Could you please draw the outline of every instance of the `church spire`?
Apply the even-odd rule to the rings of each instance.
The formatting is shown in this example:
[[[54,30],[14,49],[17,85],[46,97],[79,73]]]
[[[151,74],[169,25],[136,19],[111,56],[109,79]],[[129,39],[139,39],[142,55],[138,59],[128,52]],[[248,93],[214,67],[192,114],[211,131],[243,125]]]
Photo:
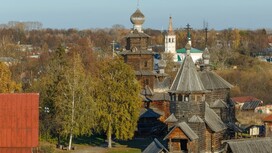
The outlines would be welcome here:
[[[168,33],[169,35],[173,35],[174,34],[173,30],[172,21],[172,17],[170,15],[169,20]]]

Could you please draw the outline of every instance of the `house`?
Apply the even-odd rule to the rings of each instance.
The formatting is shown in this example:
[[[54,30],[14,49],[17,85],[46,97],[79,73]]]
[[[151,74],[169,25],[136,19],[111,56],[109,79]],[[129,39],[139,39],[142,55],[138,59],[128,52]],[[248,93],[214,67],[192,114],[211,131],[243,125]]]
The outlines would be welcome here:
[[[266,116],[264,119],[263,117],[263,121],[265,128],[265,137],[272,137],[272,115],[270,115]]]
[[[0,153],[38,153],[38,147],[39,143],[38,139],[39,129],[39,94],[35,93],[25,93],[21,94],[0,94],[0,122],[1,120],[0,127]]]
[[[245,96],[241,97],[232,97],[231,100],[235,105],[235,108],[239,110],[239,109],[245,111],[254,111],[257,107],[262,105],[263,103],[263,101],[252,96]]]
[[[243,133],[247,134],[249,138],[250,137],[255,137],[264,136],[264,126],[258,125],[257,125],[244,124],[240,125],[240,127],[243,131]]]
[[[198,60],[202,59],[202,57],[203,51],[195,48],[191,48],[191,55],[194,62],[195,64]],[[186,49],[184,48],[183,48],[176,50],[178,63],[179,62],[183,62],[186,55]]]
[[[271,153],[272,151],[272,139],[270,138],[258,138],[252,139],[252,138],[250,139],[243,139],[229,140],[223,141],[221,142],[225,145],[223,153]]]
[[[266,105],[262,106],[256,107],[254,112],[256,113],[265,114],[272,114],[272,105]]]
[[[150,109],[142,108],[140,114],[139,120],[138,121],[137,130],[137,134],[141,135],[142,136],[146,136],[155,135],[161,133],[165,130],[166,130],[166,126],[160,119],[161,115],[162,117],[163,112],[161,112],[158,110],[154,108],[155,109],[148,108]]]

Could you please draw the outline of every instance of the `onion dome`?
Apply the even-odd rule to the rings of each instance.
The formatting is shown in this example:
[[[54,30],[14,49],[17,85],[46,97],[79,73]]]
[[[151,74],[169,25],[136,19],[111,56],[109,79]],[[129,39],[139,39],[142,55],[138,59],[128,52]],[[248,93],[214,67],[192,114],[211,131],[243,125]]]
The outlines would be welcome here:
[[[142,25],[145,21],[145,17],[142,12],[138,9],[131,15],[130,19],[132,23],[132,24],[137,25]]]

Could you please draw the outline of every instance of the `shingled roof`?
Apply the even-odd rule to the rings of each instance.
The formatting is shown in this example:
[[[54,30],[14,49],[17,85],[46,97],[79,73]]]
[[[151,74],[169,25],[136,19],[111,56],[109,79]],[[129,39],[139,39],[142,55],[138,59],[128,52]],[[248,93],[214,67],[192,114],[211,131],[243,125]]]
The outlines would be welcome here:
[[[218,99],[210,105],[210,108],[228,108],[227,104],[221,99]]]
[[[225,124],[222,121],[218,115],[211,109],[207,103],[206,102],[205,113],[205,122],[209,127],[212,131],[217,132],[219,132],[227,128]]]
[[[162,115],[160,114],[159,113],[154,111],[155,110],[143,108],[140,110],[140,118],[158,118]]]
[[[152,96],[153,95],[153,91],[151,89],[147,84],[144,88],[143,90],[142,88],[141,95],[149,96]]]
[[[199,138],[195,132],[190,128],[186,122],[182,122],[177,124],[171,129],[171,131],[165,136],[164,140],[167,139],[174,130],[174,129],[179,128],[180,128],[191,141]]]
[[[195,115],[194,115],[187,121],[190,123],[203,123],[204,122],[199,116]]]
[[[234,153],[271,153],[272,151],[272,139],[270,138],[260,138],[256,139],[246,139],[236,140],[232,140],[222,141],[226,143],[227,147],[224,148],[227,148],[229,152],[230,151]],[[225,151],[227,151],[226,149]]]
[[[203,70],[204,71],[199,71],[198,73],[203,84],[205,88],[205,89],[209,90],[222,89],[228,89],[233,87],[230,83],[225,80],[224,79],[214,72],[213,71]]]
[[[173,123],[178,121],[178,120],[173,113],[165,120],[165,123]]]
[[[206,89],[205,89],[201,80],[198,74],[194,63],[191,56],[189,55],[187,55],[184,61],[179,69],[177,74],[172,84],[169,92],[174,93],[187,93],[202,92],[206,92]]]
[[[169,152],[155,137],[154,141],[151,141],[153,142],[149,144],[148,147],[141,153],[169,153]]]

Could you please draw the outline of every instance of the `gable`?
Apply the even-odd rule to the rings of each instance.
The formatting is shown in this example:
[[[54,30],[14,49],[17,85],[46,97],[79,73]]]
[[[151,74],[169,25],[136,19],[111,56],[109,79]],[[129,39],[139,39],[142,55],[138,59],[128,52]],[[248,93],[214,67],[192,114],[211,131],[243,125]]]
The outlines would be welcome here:
[[[189,140],[189,139],[183,131],[179,128],[175,128],[171,133],[169,136],[170,139],[185,139]]]

